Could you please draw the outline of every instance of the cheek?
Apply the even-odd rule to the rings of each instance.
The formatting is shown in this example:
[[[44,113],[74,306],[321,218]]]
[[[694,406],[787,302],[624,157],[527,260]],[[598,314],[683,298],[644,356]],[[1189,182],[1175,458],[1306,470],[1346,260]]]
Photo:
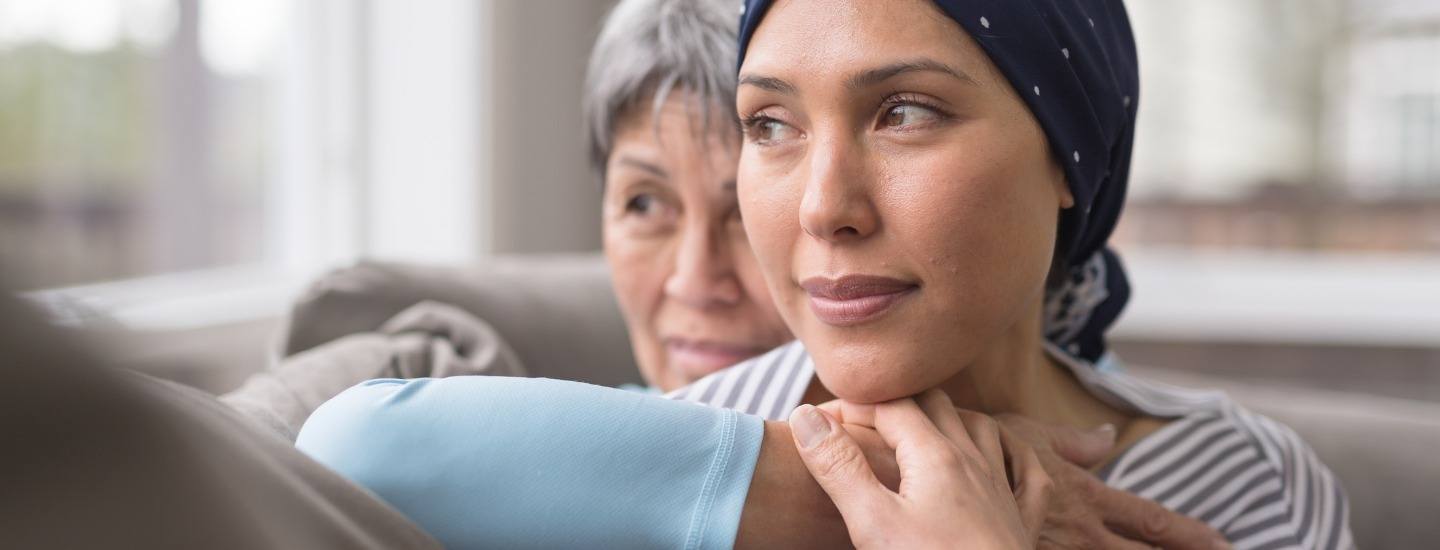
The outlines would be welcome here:
[[[624,318],[637,365],[647,383],[667,391],[684,383],[666,368],[667,358],[659,338],[657,323],[658,313],[664,302],[663,285],[672,264],[666,239],[650,237],[639,238],[629,235],[613,221],[604,223],[603,251],[611,270],[612,284],[621,313]]]
[[[611,271],[612,283],[617,301],[633,337],[651,338],[654,316],[663,297],[663,285],[671,264],[665,238],[649,237],[641,239],[628,235],[613,222],[607,222],[604,229],[603,250]]]
[[[923,174],[910,185],[896,185],[897,192],[887,198],[891,227],[896,234],[896,245],[909,248],[912,261],[926,271],[925,276],[944,295],[965,303],[971,321],[983,320],[972,313],[985,310],[994,321],[994,316],[1010,317],[1011,311],[1027,303],[1027,295],[1039,291],[1048,269],[1052,252],[1058,204],[1045,173],[1014,159],[996,162],[937,159],[919,165],[916,174]]]
[[[782,178],[768,176],[756,170],[747,170],[747,164],[742,157],[741,168],[737,177],[737,192],[744,222],[744,229],[755,260],[760,265],[756,270],[763,273],[773,296],[783,299],[783,293],[777,293],[787,280],[792,250],[797,240],[800,229],[798,221],[798,206],[800,198],[798,193],[791,193],[789,187]]]
[[[762,325],[756,328],[763,329],[763,336],[771,340],[777,345],[791,339],[789,330],[782,320],[763,273],[749,242],[737,242],[732,252],[736,262],[735,266],[736,274],[748,297],[753,301],[758,315],[757,321]]]

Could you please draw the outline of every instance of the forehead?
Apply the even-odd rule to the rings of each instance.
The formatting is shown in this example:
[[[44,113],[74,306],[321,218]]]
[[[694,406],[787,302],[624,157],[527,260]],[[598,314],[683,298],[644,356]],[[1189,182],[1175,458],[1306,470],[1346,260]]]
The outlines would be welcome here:
[[[658,147],[702,148],[711,150],[739,144],[740,133],[734,121],[734,105],[704,104],[698,96],[682,89],[674,89],[659,105],[650,100],[638,102],[622,114],[615,128],[615,139],[616,151],[623,143],[651,145]]]
[[[956,67],[980,80],[992,80],[998,73],[980,48],[957,23],[938,9],[931,0],[779,0],[767,11],[748,46],[741,73],[831,79],[841,78],[853,71],[902,59],[929,57]]]
[[[701,105],[695,95],[682,90],[676,90],[657,106],[649,101],[642,102],[622,118],[617,129],[611,163],[637,160],[661,168],[670,179],[681,179],[687,173],[703,172],[706,177],[733,177],[739,149],[739,134],[729,113],[731,106]]]

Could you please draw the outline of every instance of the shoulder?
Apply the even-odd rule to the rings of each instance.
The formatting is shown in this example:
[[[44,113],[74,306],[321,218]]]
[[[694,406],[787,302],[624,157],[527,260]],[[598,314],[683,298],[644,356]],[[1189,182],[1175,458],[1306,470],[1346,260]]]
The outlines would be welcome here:
[[[319,406],[304,423],[295,442],[296,447],[328,466],[353,478],[386,472],[390,454],[403,454],[418,444],[428,444],[445,439],[445,434],[459,426],[493,417],[484,410],[525,391],[513,382],[527,379],[495,377],[465,376],[448,378],[374,379],[352,386]]]
[[[405,380],[373,380],[351,388],[320,407],[303,428],[296,446],[336,472],[367,489],[421,526],[448,547],[569,547],[584,539],[599,547],[677,547],[689,540],[730,547],[764,432],[759,419],[646,394],[567,381],[479,376]]]
[[[814,372],[813,363],[803,345],[797,340],[708,376],[691,384],[666,394],[667,398],[698,403],[719,408],[730,409],[771,420],[780,420],[785,418],[808,386]]]
[[[1197,405],[1192,410],[1136,444],[1101,474],[1108,484],[1156,501],[1173,510],[1201,520],[1218,529],[1239,548],[1353,548],[1348,522],[1348,502],[1338,480],[1298,435],[1288,427],[1242,407],[1222,395]]]
[[[321,405],[306,420],[296,440],[296,447],[335,469],[357,475],[386,469],[387,455],[404,455],[414,448],[457,448],[463,445],[483,445],[519,426],[564,421],[579,407],[624,409],[627,400],[643,397],[639,394],[560,380],[494,376],[457,376],[444,378],[374,379],[352,386]]]

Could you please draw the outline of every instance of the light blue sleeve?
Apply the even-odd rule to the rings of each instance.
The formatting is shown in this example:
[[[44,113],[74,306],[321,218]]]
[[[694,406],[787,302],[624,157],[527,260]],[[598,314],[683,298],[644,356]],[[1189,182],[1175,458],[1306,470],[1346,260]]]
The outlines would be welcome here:
[[[470,376],[439,379],[372,380],[353,387],[318,408],[304,425],[296,443],[299,449],[378,495],[450,548],[732,548],[764,432],[760,418],[624,390],[546,379]]]

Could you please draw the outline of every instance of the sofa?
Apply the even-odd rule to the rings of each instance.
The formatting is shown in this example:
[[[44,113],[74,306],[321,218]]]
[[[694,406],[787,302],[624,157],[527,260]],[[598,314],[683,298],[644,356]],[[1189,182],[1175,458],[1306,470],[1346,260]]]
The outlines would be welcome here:
[[[609,386],[640,381],[603,260],[595,254],[497,257],[478,265],[462,267],[368,262],[332,272],[315,283],[294,305],[281,344],[284,354],[294,354],[351,333],[372,330],[408,306],[427,299],[449,303],[488,321],[516,352],[532,375],[577,380]],[[1243,383],[1156,367],[1128,366],[1135,373],[1184,386],[1222,388],[1243,404],[1293,427],[1340,478],[1350,498],[1352,527],[1359,548],[1417,548],[1434,546],[1440,539],[1440,523],[1434,514],[1440,507],[1440,460],[1440,442],[1440,404],[1284,386]]]

